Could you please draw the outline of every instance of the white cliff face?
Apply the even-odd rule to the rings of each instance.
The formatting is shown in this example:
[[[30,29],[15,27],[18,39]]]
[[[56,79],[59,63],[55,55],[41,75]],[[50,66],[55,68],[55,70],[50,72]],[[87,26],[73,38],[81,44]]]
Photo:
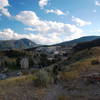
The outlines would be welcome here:
[[[20,63],[21,65],[21,69],[28,69],[29,67],[29,62],[27,58],[23,58]]]

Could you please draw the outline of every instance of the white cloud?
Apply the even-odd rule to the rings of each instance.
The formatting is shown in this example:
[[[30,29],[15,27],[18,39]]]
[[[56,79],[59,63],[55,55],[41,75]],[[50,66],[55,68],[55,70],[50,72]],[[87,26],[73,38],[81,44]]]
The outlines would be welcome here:
[[[35,34],[31,33],[27,34],[19,34],[13,31],[13,30],[9,28],[7,29],[2,30],[4,31],[0,31],[0,39],[5,40],[17,39],[26,38],[31,40],[37,43],[42,44],[52,44],[62,42],[67,40],[71,40],[75,38],[77,38],[77,36],[79,37],[83,36],[79,33],[76,33],[71,35],[67,37],[67,35],[64,39],[60,39],[62,38],[58,36],[58,33],[46,34],[45,35],[38,33],[40,34]]]
[[[95,30],[95,32],[100,32],[100,28],[99,30]]]
[[[1,12],[2,12],[3,15],[10,17],[11,16],[7,8],[2,8]]]
[[[22,38],[26,38],[31,40],[37,43],[43,44],[47,43],[48,44],[55,43],[59,42],[60,39],[58,37],[57,38],[55,33],[53,36],[49,36],[52,38],[47,38],[47,37],[40,34],[31,34],[33,33],[27,34],[19,34],[13,31],[13,30],[9,28],[7,29],[2,30],[4,31],[0,31],[0,39],[5,40],[18,39]]]
[[[39,19],[35,13],[36,12],[30,11],[23,11],[21,12],[17,15],[14,17],[19,21],[20,21],[25,24],[31,26],[36,25],[34,24],[38,24],[39,20]]]
[[[42,9],[48,4],[48,0],[39,0],[39,5],[41,8]]]
[[[24,28],[25,31],[33,31],[33,32],[37,30],[34,29],[29,27],[28,28]]]
[[[53,13],[57,15],[65,15],[67,14],[62,11],[58,9],[54,10],[52,9],[50,10],[46,10],[46,13]]]
[[[10,6],[9,2],[7,1],[9,0],[0,0],[0,12],[6,16],[10,17],[11,16],[7,8],[4,8]]]
[[[21,35],[16,33],[12,30],[9,28],[7,29],[2,30],[4,31],[0,31],[0,39],[15,39],[13,38],[17,39],[21,37]]]
[[[81,29],[74,25],[61,23],[61,22],[52,21],[42,20],[37,16],[35,12],[29,11],[23,11],[21,12],[17,15],[15,16],[16,20],[20,21],[21,22],[26,25],[30,26],[32,28],[28,28],[27,30],[34,31],[35,31],[35,33],[38,33],[34,35],[34,34],[29,38],[35,37],[38,38],[37,41],[44,44],[46,43],[47,44],[51,44],[60,42],[72,39],[77,38],[83,35],[82,33],[83,31]]]
[[[99,32],[100,34],[100,29],[96,29],[98,30],[92,30],[88,32],[93,33],[95,33],[93,32],[98,33]]]
[[[0,9],[4,8],[5,7],[9,6],[9,4],[8,0],[0,0]]]
[[[100,6],[100,2],[98,0],[97,2],[96,0],[95,5]]]
[[[92,24],[90,21],[86,21],[76,17],[72,16],[72,21],[76,23],[77,25],[81,27],[84,26]]]

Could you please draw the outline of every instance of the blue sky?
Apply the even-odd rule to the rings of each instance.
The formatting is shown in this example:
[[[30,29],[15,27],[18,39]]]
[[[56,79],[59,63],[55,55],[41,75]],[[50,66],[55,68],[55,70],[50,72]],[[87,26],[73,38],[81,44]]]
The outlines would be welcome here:
[[[0,0],[0,39],[5,39],[9,40],[10,39],[14,39],[27,38],[35,42],[43,44],[53,44],[61,42],[70,40],[84,36],[93,35],[99,35],[100,31],[100,24],[99,20],[100,16],[100,0]]]

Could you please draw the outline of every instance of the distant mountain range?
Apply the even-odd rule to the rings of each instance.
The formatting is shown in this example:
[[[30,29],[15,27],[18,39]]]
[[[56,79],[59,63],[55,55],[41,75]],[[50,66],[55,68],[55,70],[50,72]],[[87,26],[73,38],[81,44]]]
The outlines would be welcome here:
[[[24,38],[23,39],[15,40],[1,40],[0,43],[0,50],[4,50],[15,49],[23,49],[32,47],[37,46],[37,44],[28,39]]]
[[[63,42],[55,45],[62,46],[73,46],[79,43],[84,42],[90,41],[100,38],[100,36],[87,36],[83,37],[69,41]]]
[[[73,48],[75,52],[80,51],[86,49],[91,49],[89,48],[100,46],[100,38],[98,39],[96,39],[91,41],[83,42],[78,44]]]
[[[0,40],[0,50],[4,50],[19,49],[25,49],[37,47],[40,46],[38,47],[42,46],[40,47],[46,47],[44,46],[49,47],[56,47],[60,46],[63,47],[61,46],[68,47],[72,47],[79,43],[84,42],[86,42],[94,40],[100,38],[100,36],[85,36],[87,37],[83,37],[69,41],[63,42],[58,44],[52,45],[39,45],[36,43],[30,40],[25,38],[17,40]]]

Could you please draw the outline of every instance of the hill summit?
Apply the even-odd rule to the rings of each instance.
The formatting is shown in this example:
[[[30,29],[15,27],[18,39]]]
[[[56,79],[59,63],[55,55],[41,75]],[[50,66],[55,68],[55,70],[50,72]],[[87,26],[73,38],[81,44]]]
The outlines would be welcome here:
[[[1,40],[0,43],[0,49],[3,50],[16,49],[24,49],[36,46],[37,44],[36,43],[31,41],[31,40],[24,38],[17,40]]]

